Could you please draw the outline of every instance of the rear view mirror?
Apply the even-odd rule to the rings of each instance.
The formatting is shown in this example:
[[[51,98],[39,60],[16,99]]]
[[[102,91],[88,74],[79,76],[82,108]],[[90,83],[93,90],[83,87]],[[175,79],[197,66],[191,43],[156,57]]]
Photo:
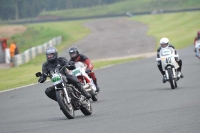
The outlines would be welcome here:
[[[41,72],[37,72],[35,75],[37,76],[35,77],[40,77],[42,75]]]

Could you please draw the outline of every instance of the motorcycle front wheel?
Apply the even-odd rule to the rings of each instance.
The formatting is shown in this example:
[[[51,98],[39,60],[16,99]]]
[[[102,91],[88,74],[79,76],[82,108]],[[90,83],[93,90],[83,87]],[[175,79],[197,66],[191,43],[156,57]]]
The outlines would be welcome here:
[[[171,87],[171,89],[175,89],[177,87],[177,83],[176,82],[173,78],[173,74],[172,69],[168,69],[169,80]]]
[[[68,103],[65,95],[63,90],[57,90],[56,92],[56,96],[58,104],[59,104],[60,108],[64,114],[68,119],[74,119],[75,116],[74,109],[71,103]]]

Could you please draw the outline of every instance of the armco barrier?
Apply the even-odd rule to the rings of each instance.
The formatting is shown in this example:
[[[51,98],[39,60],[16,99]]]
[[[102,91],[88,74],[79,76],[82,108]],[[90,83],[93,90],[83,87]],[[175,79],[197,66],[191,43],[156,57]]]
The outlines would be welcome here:
[[[46,48],[50,46],[54,46],[60,44],[61,44],[62,40],[62,37],[60,36],[58,37],[56,37],[50,40],[42,45],[34,47],[31,48],[27,50],[20,54],[14,56],[14,65],[15,67],[28,62],[32,59],[36,57],[37,55],[45,52]]]

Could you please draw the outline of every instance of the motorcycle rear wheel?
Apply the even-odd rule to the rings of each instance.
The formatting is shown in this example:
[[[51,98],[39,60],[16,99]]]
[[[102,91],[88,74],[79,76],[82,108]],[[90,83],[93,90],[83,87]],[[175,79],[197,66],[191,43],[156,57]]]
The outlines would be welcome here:
[[[87,104],[88,103],[86,106],[82,106],[80,109],[82,113],[86,116],[93,114],[92,113],[92,108],[91,104],[89,100],[86,100]]]
[[[63,91],[64,90],[57,90],[56,92],[56,96],[58,104],[59,104],[60,108],[64,114],[68,119],[74,119],[75,115],[74,109],[71,103],[67,103],[67,100]]]

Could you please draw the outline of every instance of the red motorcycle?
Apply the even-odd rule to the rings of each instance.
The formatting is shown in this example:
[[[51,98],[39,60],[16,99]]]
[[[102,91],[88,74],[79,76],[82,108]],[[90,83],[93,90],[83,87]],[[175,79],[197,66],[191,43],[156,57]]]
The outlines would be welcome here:
[[[75,64],[76,68],[75,69],[70,71],[71,74],[77,77],[82,84],[84,89],[92,96],[92,100],[95,101],[99,100],[98,99],[98,96],[96,91],[96,87],[92,79],[92,77],[91,79],[85,71],[86,71],[86,66],[81,62],[76,62]]]

